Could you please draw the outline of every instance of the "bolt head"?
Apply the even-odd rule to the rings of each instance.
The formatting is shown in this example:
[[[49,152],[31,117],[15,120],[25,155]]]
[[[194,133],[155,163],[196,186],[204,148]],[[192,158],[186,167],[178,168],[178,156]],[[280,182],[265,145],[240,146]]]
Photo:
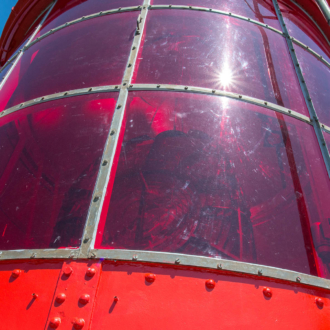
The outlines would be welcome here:
[[[209,279],[207,280],[206,280],[205,284],[207,288],[212,289],[214,288],[216,284],[214,280],[210,279]]]
[[[59,317],[55,317],[51,319],[49,323],[49,326],[52,328],[58,328],[61,323],[61,319]]]
[[[66,294],[64,293],[59,293],[56,298],[56,302],[61,304],[62,303],[66,300]]]
[[[119,298],[116,296],[114,296],[114,302],[118,302]]]
[[[263,295],[264,293],[265,297],[271,298],[272,296],[272,292],[270,288],[265,287],[263,290]]]
[[[324,303],[322,299],[318,297],[318,298],[315,299],[315,301],[318,307],[323,308]]]
[[[73,327],[76,329],[81,329],[83,328],[85,324],[85,320],[81,318],[76,318],[73,323]]]
[[[63,271],[64,275],[68,277],[72,274],[73,270],[70,266],[66,266],[68,267],[65,267]]]
[[[12,277],[15,278],[19,277],[20,276],[22,271],[19,269],[15,269],[12,273]]]
[[[87,305],[85,304],[89,303],[90,299],[90,295],[86,294],[82,294],[79,299],[79,302],[82,304]]]
[[[149,273],[145,275],[145,280],[150,283],[153,283],[155,281],[156,277],[156,275],[151,273]]]
[[[38,294],[34,293],[32,293],[32,295],[33,299],[37,299],[38,298]]]
[[[95,268],[91,268],[93,267],[89,268],[88,268],[86,272],[86,275],[89,277],[93,277],[96,273],[96,272]]]

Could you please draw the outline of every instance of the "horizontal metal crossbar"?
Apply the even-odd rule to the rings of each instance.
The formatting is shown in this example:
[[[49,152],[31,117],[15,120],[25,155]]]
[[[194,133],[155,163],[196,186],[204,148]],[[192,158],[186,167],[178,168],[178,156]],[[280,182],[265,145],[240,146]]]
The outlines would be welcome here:
[[[330,290],[330,280],[325,279],[293,271],[267,266],[242,262],[207,257],[170,253],[133,250],[122,250],[112,249],[108,250],[104,249],[95,249],[90,252],[89,258],[117,260],[128,260],[138,262],[143,262],[173,265],[178,265],[218,270],[220,272],[231,272],[240,274],[255,275],[262,277],[288,281],[326,289]]]
[[[75,249],[32,249],[16,250],[0,251],[0,260],[23,259],[54,259],[58,258],[60,259],[73,258],[77,258],[79,254],[79,248]]]
[[[12,107],[0,112],[0,117],[4,116],[22,109],[35,105],[59,99],[88,94],[98,93],[102,93],[115,91],[119,91],[120,85],[115,86],[114,84],[110,86],[92,87],[80,89],[72,90],[64,92],[52,94],[33,99]]]
[[[206,94],[225,97],[248,103],[254,104],[265,108],[279,112],[300,120],[309,124],[311,124],[310,118],[297,112],[270,102],[263,100],[240,94],[224,91],[206,88],[180,85],[158,84],[132,84],[128,86],[128,91],[134,91],[138,90],[145,91],[155,91],[180,92],[200,94]],[[42,103],[59,99],[75,96],[96,93],[102,93],[115,91],[119,91],[121,85],[112,85],[110,86],[106,86],[92,87],[68,91],[49,95],[30,100],[5,110],[0,113],[0,117],[1,117],[25,108]],[[323,128],[328,126],[321,124]]]

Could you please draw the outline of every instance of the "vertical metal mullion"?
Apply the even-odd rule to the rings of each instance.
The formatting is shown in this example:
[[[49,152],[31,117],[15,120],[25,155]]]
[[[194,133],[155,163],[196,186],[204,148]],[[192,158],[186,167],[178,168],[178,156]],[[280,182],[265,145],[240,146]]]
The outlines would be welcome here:
[[[278,0],[273,0],[274,7],[283,32],[283,34],[287,42],[288,47],[296,72],[303,95],[311,118],[311,122],[313,126],[322,154],[325,165],[327,170],[328,177],[330,177],[330,158],[329,153],[322,131],[320,123],[311,98],[304,78],[297,58],[292,40],[289,34],[277,1]]]
[[[131,81],[145,26],[146,17],[148,12],[148,7],[151,0],[144,0],[138,20],[133,42],[119,92],[119,94],[108,137],[105,147],[93,195],[84,231],[80,249],[79,258],[83,258],[94,257],[94,255],[90,252],[94,247],[98,225],[99,223],[105,196],[107,190],[116,151],[123,121],[128,93],[128,89]]]
[[[55,0],[48,10],[44,17],[31,36],[27,42],[19,52],[12,66],[4,77],[1,83],[0,84],[0,90],[1,90],[9,76],[11,74],[15,67],[18,62],[23,55],[25,50],[27,47],[33,40],[36,35],[40,30],[43,24],[52,10],[55,5],[57,1],[58,0]]]

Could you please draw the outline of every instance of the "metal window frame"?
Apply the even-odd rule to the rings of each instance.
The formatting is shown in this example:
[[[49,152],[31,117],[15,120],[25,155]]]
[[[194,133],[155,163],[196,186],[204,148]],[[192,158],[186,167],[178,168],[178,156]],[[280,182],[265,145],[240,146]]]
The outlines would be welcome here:
[[[94,249],[94,241],[106,190],[109,181],[111,168],[117,144],[129,91],[145,90],[162,91],[171,91],[213,95],[229,98],[257,105],[272,110],[280,112],[314,126],[315,121],[294,111],[263,100],[256,99],[248,96],[216,90],[191,86],[173,85],[139,84],[130,84],[145,25],[145,21],[149,8],[156,10],[155,6],[149,7],[149,0],[145,0],[143,6],[135,7],[140,9],[142,21],[134,36],[133,43],[121,86],[106,86],[92,87],[53,94],[31,100],[3,111],[0,116],[4,116],[30,106],[58,99],[93,93],[98,93],[118,91],[119,95],[104,151],[94,191],[92,200],[84,230],[81,246],[76,249],[35,249],[0,251],[0,260],[33,259],[39,259],[94,258],[152,263],[194,267],[218,270],[220,272],[235,273],[239,275],[250,275],[287,281],[330,290],[330,280],[279,268],[228,260],[172,253],[131,250],[108,250]],[[264,27],[286,36],[284,33],[253,20],[229,13],[197,7],[179,6],[183,9],[206,11],[222,14],[245,20]],[[21,52],[16,55],[15,65],[26,49],[33,45],[29,42]],[[77,22],[99,16],[99,14],[92,17],[88,16],[72,22]],[[324,130],[330,131],[330,127],[320,124]],[[31,41],[40,29],[41,23],[39,27],[29,41]],[[57,1],[53,5],[42,22],[43,23]],[[178,6],[165,6],[174,10]],[[117,9],[110,13],[118,13]]]
[[[292,38],[289,34],[281,12],[277,0],[272,0],[277,16],[282,28],[283,33],[287,42],[288,48],[299,82],[311,119],[312,124],[317,138],[324,162],[329,178],[330,178],[330,157],[329,153],[323,134],[321,125],[322,125],[319,121],[318,117],[311,98],[304,78],[297,58],[292,40]]]

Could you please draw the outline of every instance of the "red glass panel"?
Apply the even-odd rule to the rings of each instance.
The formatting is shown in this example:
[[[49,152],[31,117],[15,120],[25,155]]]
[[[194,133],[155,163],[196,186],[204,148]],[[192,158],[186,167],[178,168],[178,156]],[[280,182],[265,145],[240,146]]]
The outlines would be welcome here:
[[[108,192],[112,192],[109,208],[103,207],[95,248],[129,249],[174,252],[243,261],[283,268],[325,277],[329,277],[330,257],[319,252],[319,242],[315,237],[315,251],[312,235],[317,227],[330,234],[328,219],[330,215],[329,199],[330,185],[317,141],[312,126],[292,118],[254,105],[222,97],[172,92],[130,92],[124,122],[125,132],[113,187],[108,186]],[[330,250],[330,240],[326,246]]]
[[[142,5],[144,0],[86,0],[82,1],[78,0],[58,0],[52,11],[43,25],[37,36],[39,36],[67,22],[69,22],[82,17],[103,11],[114,9],[121,7],[126,7]]]
[[[329,92],[330,88],[330,69],[326,65],[321,62],[314,56],[298,46],[295,46],[296,52],[297,57],[307,86],[319,119],[323,124],[330,125],[330,111],[329,113],[330,96]]]
[[[1,84],[7,73],[12,66],[12,63],[14,62],[10,63],[0,71],[0,84]]]
[[[272,1],[268,0],[265,1],[253,0],[242,1],[238,0],[151,0],[152,5],[161,5],[165,4],[180,5],[196,6],[210,8],[224,11],[243,16],[248,17],[261,22],[278,29],[281,30],[273,5]]]
[[[298,40],[308,46],[316,52],[321,55],[330,63],[330,47],[328,43],[325,38],[315,24],[311,20],[307,15],[291,2],[284,4],[280,2],[280,8],[287,28],[290,35]]]
[[[135,69],[134,83],[176,84],[221,89],[262,99],[290,108],[303,114],[308,115],[293,65],[287,47],[285,39],[278,34],[253,24],[230,17],[204,12],[177,10],[152,10],[148,13],[146,33]]]
[[[0,250],[47,248],[70,247],[79,247],[105,143],[108,133],[118,93],[105,93],[85,96],[80,96],[52,101],[30,107],[13,113],[0,119]]]
[[[31,99],[59,92],[76,89],[104,85],[121,84],[124,71],[126,66],[135,29],[138,12],[130,12],[96,18],[67,27],[47,37],[29,48],[24,54],[0,93],[0,110],[13,106]]]

